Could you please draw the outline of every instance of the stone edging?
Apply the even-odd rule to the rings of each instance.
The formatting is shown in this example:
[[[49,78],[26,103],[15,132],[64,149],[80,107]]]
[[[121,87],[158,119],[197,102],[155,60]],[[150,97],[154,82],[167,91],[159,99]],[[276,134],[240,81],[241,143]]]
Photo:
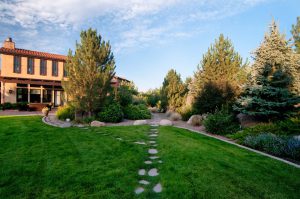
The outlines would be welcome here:
[[[225,142],[236,146],[242,148],[256,153],[273,159],[277,160],[290,165],[300,169],[300,165],[297,164],[281,158],[265,153],[261,151],[256,150],[242,145],[238,144],[234,142],[217,137],[211,135],[198,131],[193,130],[188,128],[178,126],[174,126],[174,127],[183,129],[191,131],[205,136],[209,137]]]

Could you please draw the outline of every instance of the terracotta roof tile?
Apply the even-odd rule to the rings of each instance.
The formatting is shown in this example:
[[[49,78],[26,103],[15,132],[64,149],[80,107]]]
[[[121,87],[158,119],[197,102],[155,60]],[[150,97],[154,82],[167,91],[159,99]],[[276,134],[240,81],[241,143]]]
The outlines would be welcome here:
[[[39,58],[52,59],[56,60],[65,61],[67,58],[67,56],[55,54],[48,53],[44,52],[34,51],[22,49],[17,48],[13,49],[1,47],[0,49],[0,53],[3,54],[19,55],[26,56],[30,56]]]

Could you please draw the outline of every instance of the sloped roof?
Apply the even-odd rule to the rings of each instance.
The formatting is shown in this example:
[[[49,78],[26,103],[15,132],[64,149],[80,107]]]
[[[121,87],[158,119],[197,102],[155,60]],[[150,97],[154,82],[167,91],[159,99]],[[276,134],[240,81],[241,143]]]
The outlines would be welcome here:
[[[13,49],[1,47],[0,49],[0,53],[2,54],[17,55],[33,57],[39,58],[50,59],[64,61],[67,59],[67,56],[55,54],[43,52],[38,51],[34,51],[30,50],[22,49],[17,48]]]

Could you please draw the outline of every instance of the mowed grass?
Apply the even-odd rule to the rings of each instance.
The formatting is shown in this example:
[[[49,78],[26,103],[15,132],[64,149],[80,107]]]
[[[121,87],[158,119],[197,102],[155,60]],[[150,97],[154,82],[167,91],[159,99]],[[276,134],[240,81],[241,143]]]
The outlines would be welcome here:
[[[146,146],[133,144],[134,141],[148,140],[149,126],[113,127],[90,128],[86,129],[74,128],[61,129],[45,125],[41,121],[41,117],[34,116],[26,117],[0,117],[0,198],[129,198],[217,198],[300,198],[300,170],[291,166],[220,141],[185,130],[172,127],[159,127],[158,150],[163,164],[147,165],[143,163],[148,157]],[[160,175],[154,178],[138,176],[137,171],[141,168],[149,169],[153,166],[158,167]],[[146,186],[147,192],[135,197],[134,191],[140,179],[146,179],[152,182],[152,186]],[[163,192],[159,194],[151,193],[151,187],[159,181],[163,187]],[[115,138],[122,138],[121,142]]]

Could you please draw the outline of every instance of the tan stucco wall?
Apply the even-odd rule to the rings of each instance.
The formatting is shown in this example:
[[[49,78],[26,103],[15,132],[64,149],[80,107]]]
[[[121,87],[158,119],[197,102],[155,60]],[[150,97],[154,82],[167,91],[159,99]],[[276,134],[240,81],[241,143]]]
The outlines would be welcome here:
[[[3,82],[1,82],[1,90],[2,88],[1,92],[2,96],[1,97],[1,103],[8,102],[12,103],[16,103],[16,83],[5,83],[5,86]],[[13,91],[10,95],[9,90],[12,90]]]
[[[28,78],[35,79],[52,80],[61,81],[63,77],[63,62],[59,61],[58,62],[58,76],[52,76],[52,60],[47,60],[47,74],[46,76],[40,75],[40,59],[35,58],[34,61],[34,73],[33,75],[29,74],[27,74],[27,57],[21,57],[21,73],[15,73],[13,72],[14,60],[14,56],[12,55],[7,55],[1,54],[2,66],[1,72],[1,76],[5,77],[9,77]]]

